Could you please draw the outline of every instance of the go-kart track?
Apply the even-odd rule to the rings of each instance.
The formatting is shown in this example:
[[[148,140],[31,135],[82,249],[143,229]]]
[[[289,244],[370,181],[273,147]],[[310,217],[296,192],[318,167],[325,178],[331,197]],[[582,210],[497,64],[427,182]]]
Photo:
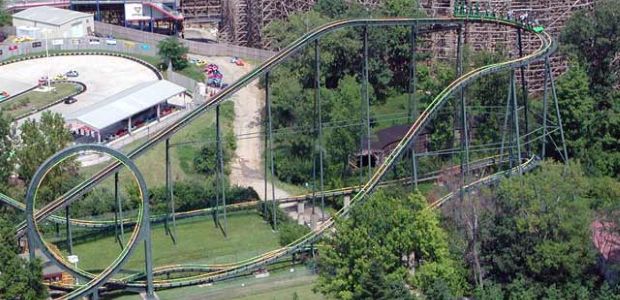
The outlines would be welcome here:
[[[112,95],[141,83],[158,80],[158,76],[150,68],[135,61],[119,57],[103,55],[73,55],[69,56],[56,56],[26,60],[0,66],[0,90],[6,90],[13,95],[24,90],[16,90],[14,82],[18,82],[21,87],[31,88],[37,85],[39,79],[45,75],[52,79],[59,74],[64,74],[71,70],[75,70],[79,73],[78,77],[69,79],[83,83],[87,88],[85,92],[75,97],[78,101],[69,105],[61,103],[53,106],[48,110],[62,114],[65,118],[80,109],[88,107]],[[29,117],[38,119],[40,112]]]
[[[123,288],[133,290],[146,290],[149,297],[153,294],[153,288],[160,289],[208,283],[241,275],[267,264],[273,263],[290,254],[302,251],[314,243],[331,228],[336,218],[347,215],[352,207],[364,201],[380,184],[386,174],[408,148],[409,144],[436,115],[439,109],[449,101],[451,97],[478,78],[503,71],[512,71],[512,95],[514,111],[517,111],[514,70],[537,61],[547,61],[549,56],[556,50],[557,46],[551,36],[539,28],[533,28],[525,24],[488,15],[458,15],[453,18],[428,18],[412,19],[404,18],[382,19],[360,19],[339,21],[324,25],[308,33],[204,103],[163,130],[127,155],[130,159],[134,159],[158,143],[165,140],[201,115],[227,100],[236,92],[262,76],[268,76],[270,70],[277,66],[294,53],[313,44],[318,45],[321,37],[340,28],[360,27],[364,29],[364,57],[367,61],[368,51],[367,31],[369,27],[388,26],[405,26],[416,28],[439,25],[451,25],[462,26],[467,23],[486,23],[508,26],[525,33],[534,35],[539,41],[537,49],[520,57],[507,61],[480,67],[460,76],[434,97],[427,107],[411,125],[403,139],[398,143],[381,164],[376,167],[371,177],[361,188],[357,189],[350,206],[345,206],[331,218],[306,235],[286,246],[237,263],[218,265],[185,265],[163,266],[152,271],[156,274],[164,270],[168,272],[196,272],[200,274],[170,279],[152,279],[153,274],[139,274],[119,279],[107,280],[122,267],[122,262],[111,266],[98,275],[89,273],[71,265],[46,245],[31,238],[34,247],[39,248],[66,271],[77,277],[87,279],[89,282],[69,287],[72,291],[64,297],[72,299],[95,293],[97,288],[106,284],[109,289]],[[18,231],[23,233],[27,230],[30,238],[40,234],[35,224],[50,216],[56,211],[66,206],[107,177],[114,174],[121,166],[120,162],[108,166],[61,197],[36,211],[32,210],[33,197],[28,199],[30,209],[28,218],[30,226],[20,225]],[[512,168],[477,180],[461,187],[467,189],[476,184],[486,184],[508,173],[523,173],[536,166],[538,159],[537,155],[522,156],[518,120],[515,116],[516,145],[514,153],[518,158]],[[133,234],[128,246],[150,238],[148,233]],[[436,207],[449,199],[453,194],[440,199],[431,206]],[[128,253],[123,253],[115,261],[123,261],[127,259]],[[547,63],[547,74],[553,87],[553,79]],[[28,190],[29,195],[36,194],[36,185]],[[8,203],[9,197],[0,194],[0,200]],[[39,169],[36,176],[47,173],[48,169]],[[543,140],[548,133],[546,126],[543,130]],[[558,118],[558,127],[561,134],[561,119]],[[365,81],[369,77],[366,68]],[[556,112],[559,116],[556,100]]]

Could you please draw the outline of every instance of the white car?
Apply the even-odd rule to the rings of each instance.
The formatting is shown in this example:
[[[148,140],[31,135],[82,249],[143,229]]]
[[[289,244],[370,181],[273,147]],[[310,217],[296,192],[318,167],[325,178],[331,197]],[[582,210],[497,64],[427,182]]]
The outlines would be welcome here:
[[[108,45],[117,45],[117,41],[114,39],[106,39],[105,42]]]

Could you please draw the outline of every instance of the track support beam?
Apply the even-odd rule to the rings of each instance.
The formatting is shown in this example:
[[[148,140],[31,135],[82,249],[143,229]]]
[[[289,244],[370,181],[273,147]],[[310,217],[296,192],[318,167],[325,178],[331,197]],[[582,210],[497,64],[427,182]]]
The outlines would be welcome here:
[[[363,78],[362,99],[364,103],[365,109],[362,111],[365,111],[365,123],[367,139],[366,147],[367,153],[368,175],[369,179],[372,175],[371,156],[371,148],[370,144],[371,139],[370,120],[370,109],[369,88],[368,55],[368,26],[365,26],[363,32]]]
[[[272,195],[271,194],[272,203],[273,229],[277,231],[277,206],[275,194],[275,189],[274,182],[275,178],[274,165],[273,132],[272,116],[270,95],[269,88],[269,78],[270,72],[265,72],[265,93],[267,113],[268,125],[268,143],[270,162],[271,185]]]
[[[169,139],[165,139],[165,169],[166,187],[168,207],[169,212],[165,219],[164,225],[165,229],[166,235],[170,235],[172,241],[176,246],[176,236],[175,238],[176,230],[176,223],[175,208],[173,188],[172,180],[171,167],[170,157],[169,153],[170,149],[170,143]],[[173,229],[171,230],[168,222],[172,218],[172,223]]]
[[[417,31],[417,25],[412,25],[410,31],[410,56],[409,79],[408,89],[409,93],[408,110],[408,119],[409,123],[413,123],[418,117],[417,99],[416,95],[417,71]],[[416,141],[414,139],[411,143],[410,149],[412,173],[413,186],[416,191],[418,187],[418,183],[417,160],[415,150]]]
[[[529,156],[531,148],[529,141],[529,104],[527,88],[527,83],[525,77],[525,65],[520,66],[520,73],[522,96],[523,100],[524,114],[524,120],[525,140],[526,152]],[[517,29],[517,34],[519,57],[523,57],[522,29]]]
[[[216,154],[217,162],[217,172],[218,190],[217,194],[221,194],[221,200],[223,212],[223,224],[219,222],[219,206],[217,210],[218,218],[218,222],[222,231],[225,236],[227,236],[227,222],[226,201],[226,197],[224,177],[224,170],[223,153],[221,135],[220,107],[221,105],[216,105],[216,133],[217,155]]]
[[[557,120],[561,139],[562,149],[558,149],[562,155],[565,164],[568,165],[568,157],[563,126],[562,120],[560,112],[555,83],[552,70],[547,56],[545,63],[546,67],[545,66],[551,84],[551,88],[552,92],[556,115]]]
[[[114,188],[116,208],[115,211],[115,220],[117,221],[115,225],[115,230],[117,233],[116,237],[119,244],[122,250],[124,247],[124,228],[123,217],[122,206],[120,197],[119,182],[119,173],[115,171],[114,180]],[[120,231],[120,236],[119,234]]]

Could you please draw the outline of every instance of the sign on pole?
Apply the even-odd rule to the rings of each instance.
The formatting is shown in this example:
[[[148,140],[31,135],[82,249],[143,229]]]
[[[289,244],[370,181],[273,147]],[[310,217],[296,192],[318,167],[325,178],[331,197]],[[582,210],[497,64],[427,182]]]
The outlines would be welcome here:
[[[124,3],[125,9],[125,20],[129,21],[142,20],[150,20],[150,16],[145,16],[142,3],[126,3],[125,5]]]

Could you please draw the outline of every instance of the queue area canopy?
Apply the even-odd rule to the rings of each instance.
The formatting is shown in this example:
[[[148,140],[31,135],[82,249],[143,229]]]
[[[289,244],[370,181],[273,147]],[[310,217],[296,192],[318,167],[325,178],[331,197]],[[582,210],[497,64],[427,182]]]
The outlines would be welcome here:
[[[165,80],[159,80],[142,83],[111,96],[97,103],[76,112],[68,119],[71,129],[83,128],[89,135],[96,136],[101,141],[102,131],[109,131],[113,127],[117,126],[122,121],[127,120],[125,128],[130,132],[132,127],[132,117],[139,115],[143,112],[157,110],[157,120],[160,115],[160,104],[165,104],[170,99],[185,92],[185,88]]]

